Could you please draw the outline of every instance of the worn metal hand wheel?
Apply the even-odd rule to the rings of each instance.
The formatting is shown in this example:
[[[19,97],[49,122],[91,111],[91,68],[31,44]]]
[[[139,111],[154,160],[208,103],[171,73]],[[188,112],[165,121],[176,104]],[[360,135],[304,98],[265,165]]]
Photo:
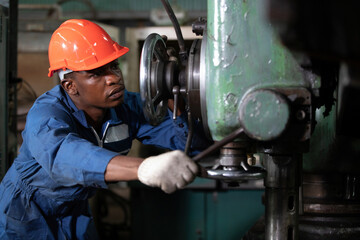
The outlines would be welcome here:
[[[165,77],[167,64],[169,60],[167,55],[166,44],[160,35],[153,33],[148,36],[145,41],[142,50],[140,62],[140,91],[144,114],[149,123],[153,125],[157,125],[161,123],[164,117],[167,113],[167,99],[168,93],[165,81],[166,81]]]

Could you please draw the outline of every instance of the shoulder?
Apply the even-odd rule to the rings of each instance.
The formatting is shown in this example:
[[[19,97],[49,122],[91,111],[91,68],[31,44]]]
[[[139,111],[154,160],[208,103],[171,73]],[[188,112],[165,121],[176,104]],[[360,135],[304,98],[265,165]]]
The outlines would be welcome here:
[[[67,103],[66,96],[62,89],[59,85],[41,95],[34,103],[28,114],[26,121],[30,123],[35,125],[39,122],[46,121],[51,118],[62,119],[70,119],[71,114],[71,110]]]
[[[38,97],[34,103],[33,107],[59,107],[68,105],[67,102],[66,98],[66,94],[60,85],[55,86],[55,87]]]
[[[140,94],[136,92],[133,92],[125,91],[124,101],[123,106],[127,108],[128,110],[138,112],[142,112],[142,105],[141,101]]]
[[[126,90],[125,92],[124,103],[127,104],[132,104],[130,105],[137,104],[141,104],[141,101],[140,94],[136,92],[130,92]]]

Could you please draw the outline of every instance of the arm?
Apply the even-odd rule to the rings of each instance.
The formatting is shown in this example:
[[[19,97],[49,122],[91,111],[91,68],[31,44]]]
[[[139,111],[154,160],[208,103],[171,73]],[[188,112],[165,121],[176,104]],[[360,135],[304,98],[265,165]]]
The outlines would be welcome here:
[[[174,150],[178,149],[184,151],[187,140],[188,132],[188,117],[181,101],[179,103],[179,107],[177,113],[177,119],[173,121],[172,117],[173,113],[171,111],[173,107],[173,100],[168,99],[168,112],[164,119],[164,121],[157,126],[150,125],[146,120],[144,114],[140,96],[138,93],[126,92],[124,104],[121,105],[117,110],[117,114],[123,119],[127,119],[127,123],[132,130],[132,137],[137,139],[145,145],[153,145],[157,147]],[[201,125],[198,121],[194,121],[194,128],[193,142],[192,140],[190,155],[193,155],[202,150],[207,148],[212,142],[206,138]]]
[[[141,122],[136,135],[136,138],[144,144],[148,145],[152,145],[163,148],[174,150],[178,149],[184,151],[188,136],[188,127],[187,116],[186,112],[183,113],[174,120],[172,118],[172,114],[169,110],[167,115],[162,123],[157,126],[152,126],[146,122]],[[192,156],[211,145],[211,141],[207,139],[202,129],[203,129],[199,122],[194,122],[193,129],[194,129],[191,147],[189,155]]]
[[[41,121],[34,121],[31,116],[28,123],[32,126],[26,134],[26,141],[32,143],[30,149],[36,159],[45,170],[49,173],[50,177],[63,186],[73,186],[79,184],[85,186],[102,187],[106,188],[106,182],[134,180],[138,179],[143,183],[149,186],[155,187],[159,187],[166,192],[170,193],[185,186],[195,178],[197,170],[197,165],[183,153],[179,151],[170,152],[145,159],[118,155],[118,154],[95,145],[75,133],[72,129],[70,122],[65,120],[67,115],[62,115],[62,111],[56,111],[56,117],[52,118],[45,122]]]
[[[188,157],[182,151],[172,151],[157,156],[153,156],[145,159],[123,156],[116,156],[110,160],[105,172],[105,181],[109,182],[114,181],[135,180],[139,180],[146,185],[154,187],[160,187],[165,193],[171,193],[178,189],[181,189],[194,180],[199,167]]]
[[[69,187],[79,185],[93,187],[101,187],[106,188],[107,186],[104,180],[104,173],[109,162],[113,158],[118,155],[118,153],[102,148],[93,143],[88,140],[88,136],[92,136],[90,131],[83,128],[72,118],[70,113],[60,105],[41,104],[37,103],[29,113],[27,118],[26,127],[23,133],[24,143],[24,151],[28,151],[28,158],[36,161],[54,182],[60,185]]]
[[[137,172],[140,165],[143,161],[145,159],[139,158],[119,155],[111,159],[105,170],[105,177],[104,177],[106,182],[123,181],[134,180],[138,180],[138,176]]]

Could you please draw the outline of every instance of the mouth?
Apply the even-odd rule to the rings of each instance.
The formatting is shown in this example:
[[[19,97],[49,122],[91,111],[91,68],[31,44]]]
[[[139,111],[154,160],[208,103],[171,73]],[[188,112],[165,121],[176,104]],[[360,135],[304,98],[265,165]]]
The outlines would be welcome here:
[[[116,99],[114,100],[121,98],[123,96],[125,87],[124,86],[120,86],[118,87],[117,87],[111,90],[108,96],[111,99]]]

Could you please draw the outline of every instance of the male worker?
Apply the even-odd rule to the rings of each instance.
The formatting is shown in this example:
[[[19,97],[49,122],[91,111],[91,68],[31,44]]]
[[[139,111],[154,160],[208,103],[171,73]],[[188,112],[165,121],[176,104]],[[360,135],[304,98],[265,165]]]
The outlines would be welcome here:
[[[193,180],[198,170],[197,165],[181,151],[177,150],[144,159],[125,156],[131,147],[132,140],[136,138],[146,144],[151,144],[170,149],[183,149],[186,141],[187,123],[181,115],[175,122],[169,117],[157,127],[150,126],[145,120],[138,94],[126,92],[122,74],[116,60],[129,50],[114,42],[102,28],[90,21],[73,19],[65,22],[54,32],[49,45],[49,78],[56,72],[62,83],[39,97],[28,114],[19,156],[15,160],[0,185],[0,239],[91,239],[96,238],[87,200],[94,194],[97,188],[106,188],[108,182],[131,180],[139,180],[148,186],[159,187],[165,192],[170,193],[185,186]]]

